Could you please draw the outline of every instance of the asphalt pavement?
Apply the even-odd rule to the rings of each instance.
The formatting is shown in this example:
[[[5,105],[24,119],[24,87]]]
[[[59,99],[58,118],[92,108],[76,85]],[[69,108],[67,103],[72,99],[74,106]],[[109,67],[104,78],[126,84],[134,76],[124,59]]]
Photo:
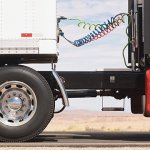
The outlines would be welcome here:
[[[44,132],[32,140],[27,142],[19,143],[6,143],[2,142],[0,143],[0,147],[150,147],[150,133],[146,132],[88,132],[90,133],[86,132],[54,132],[56,133],[50,132]]]

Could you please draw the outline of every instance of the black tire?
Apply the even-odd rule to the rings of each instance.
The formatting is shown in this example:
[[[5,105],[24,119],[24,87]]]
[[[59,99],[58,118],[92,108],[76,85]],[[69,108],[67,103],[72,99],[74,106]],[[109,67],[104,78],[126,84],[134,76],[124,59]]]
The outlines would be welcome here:
[[[143,110],[142,97],[141,95],[135,95],[131,97],[131,112],[134,114],[143,114]]]
[[[4,84],[5,82],[14,81],[19,81],[24,83],[30,87],[34,92],[36,96],[37,101],[37,105],[36,110],[33,116],[29,121],[22,125],[18,126],[12,126],[6,125],[2,122],[0,122],[0,141],[14,142],[18,142],[27,141],[33,138],[42,132],[46,127],[52,118],[53,117],[54,109],[54,101],[52,92],[46,80],[37,72],[30,68],[22,66],[16,66],[12,67],[6,66],[8,67],[1,67],[0,70],[0,85]]]

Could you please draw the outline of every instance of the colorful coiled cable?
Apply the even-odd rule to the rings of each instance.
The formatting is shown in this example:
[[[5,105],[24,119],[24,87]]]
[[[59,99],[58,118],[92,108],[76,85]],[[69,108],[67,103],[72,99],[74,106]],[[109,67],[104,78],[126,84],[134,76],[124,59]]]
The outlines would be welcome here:
[[[84,22],[78,19],[67,19],[70,20],[78,20],[79,22],[78,26],[84,28],[85,30],[85,28],[90,30],[92,29],[94,30],[87,35],[79,39],[74,41],[75,42],[72,42],[65,37],[63,32],[63,34],[60,34],[69,42],[73,45],[77,47],[78,47],[82,46],[91,42],[99,39],[103,37],[113,31],[116,27],[120,26],[121,23],[125,23],[124,18],[124,17],[130,15],[125,13],[121,13],[115,16],[116,17],[111,17],[111,19],[106,22],[105,22],[102,24],[92,24]]]

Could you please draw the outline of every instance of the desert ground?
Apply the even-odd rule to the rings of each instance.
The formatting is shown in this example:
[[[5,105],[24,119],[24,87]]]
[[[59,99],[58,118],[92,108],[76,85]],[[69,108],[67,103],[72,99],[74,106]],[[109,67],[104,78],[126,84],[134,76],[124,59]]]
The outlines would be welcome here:
[[[70,132],[74,131],[81,132],[92,132],[101,131],[111,132],[132,131],[139,131],[150,132],[150,118],[146,118],[141,115],[133,115],[130,113],[120,112],[122,113],[112,112],[98,112],[83,110],[77,110],[75,111],[63,111],[65,112],[59,114],[55,114],[55,115],[51,122],[48,126],[44,131],[47,132]],[[129,148],[129,147],[116,148],[112,147],[108,148],[92,147],[85,148],[57,147],[44,147],[44,149],[45,150],[119,150],[117,149],[124,150],[149,150],[150,148],[148,147],[133,147]],[[42,147],[35,147],[37,148],[31,147],[0,147],[0,150],[39,150],[43,149]]]
[[[131,113],[119,112],[99,112],[79,110],[80,111],[63,111],[65,112],[59,114],[55,114],[55,115],[51,122],[45,130],[46,131],[65,131],[69,132],[74,131],[90,132],[97,131],[111,131],[115,132],[128,131],[139,131],[150,132],[150,118],[146,118],[142,116],[144,115],[132,115]]]

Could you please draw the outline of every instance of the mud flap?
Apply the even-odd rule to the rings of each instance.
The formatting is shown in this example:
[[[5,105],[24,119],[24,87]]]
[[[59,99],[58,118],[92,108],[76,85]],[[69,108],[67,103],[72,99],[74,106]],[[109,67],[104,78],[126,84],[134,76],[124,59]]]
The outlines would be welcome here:
[[[145,100],[143,102],[143,107],[144,111],[143,109],[144,112],[144,116],[149,117],[150,117],[150,70],[148,70],[146,71],[145,84]]]

